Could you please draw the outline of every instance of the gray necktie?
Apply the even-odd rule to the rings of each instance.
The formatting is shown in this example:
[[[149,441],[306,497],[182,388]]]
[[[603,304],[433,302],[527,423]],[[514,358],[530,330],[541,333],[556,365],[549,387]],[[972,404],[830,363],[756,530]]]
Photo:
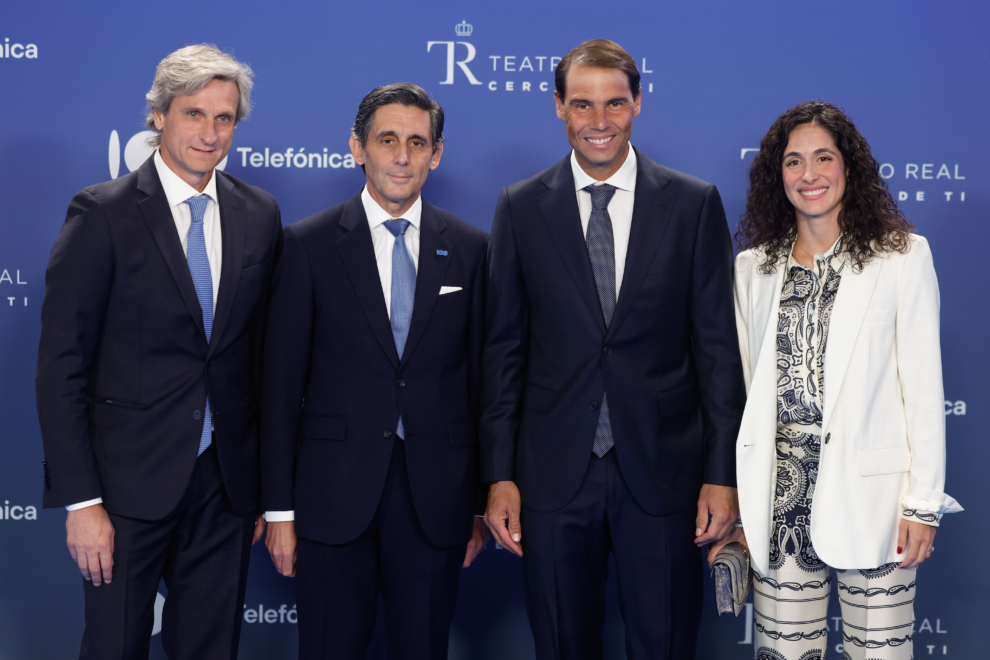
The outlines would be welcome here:
[[[612,320],[616,304],[616,284],[614,242],[612,225],[607,207],[616,190],[614,186],[608,184],[592,185],[583,188],[590,193],[592,201],[592,209],[587,229],[586,242],[606,329]],[[603,396],[593,447],[593,452],[600,457],[604,456],[614,444],[606,392]]]

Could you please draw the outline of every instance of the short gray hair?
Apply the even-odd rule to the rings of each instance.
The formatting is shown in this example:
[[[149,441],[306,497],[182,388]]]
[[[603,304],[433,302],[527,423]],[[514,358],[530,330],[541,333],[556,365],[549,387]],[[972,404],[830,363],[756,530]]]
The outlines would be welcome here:
[[[167,116],[172,101],[175,97],[196,94],[213,80],[217,79],[236,83],[239,90],[239,101],[234,125],[248,116],[251,108],[250,96],[253,85],[253,72],[250,67],[210,44],[189,45],[171,53],[160,62],[156,70],[152,87],[147,94],[146,126],[155,131],[154,112],[159,111]],[[160,135],[156,135],[148,140],[149,145],[156,147],[160,145]]]

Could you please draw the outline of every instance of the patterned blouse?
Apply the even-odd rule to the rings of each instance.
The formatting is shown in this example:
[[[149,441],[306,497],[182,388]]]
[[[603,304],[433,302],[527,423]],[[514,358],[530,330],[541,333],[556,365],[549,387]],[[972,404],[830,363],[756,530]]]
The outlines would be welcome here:
[[[772,569],[781,567],[786,556],[792,556],[802,568],[810,571],[817,570],[821,564],[810,542],[810,511],[818,470],[825,393],[824,362],[831,314],[843,274],[848,266],[841,235],[829,251],[814,256],[814,267],[806,269],[791,253],[786,266],[787,275],[781,292],[776,341],[778,410],[776,446],[777,456],[777,475],[770,563]],[[931,525],[938,525],[938,516],[932,513],[904,509],[901,517]]]

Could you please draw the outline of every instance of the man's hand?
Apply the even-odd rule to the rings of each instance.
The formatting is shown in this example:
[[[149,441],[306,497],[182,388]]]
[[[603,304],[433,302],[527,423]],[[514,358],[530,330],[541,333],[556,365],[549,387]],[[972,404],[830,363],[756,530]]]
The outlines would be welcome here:
[[[521,557],[523,553],[521,546],[521,523],[520,519],[521,505],[521,497],[516,484],[512,481],[500,481],[490,485],[488,499],[487,510],[484,517],[485,522],[500,545]]]
[[[726,545],[733,542],[740,542],[745,548],[748,554],[749,550],[744,531],[742,527],[736,527],[727,535],[721,540],[714,542],[710,546],[707,560],[710,568],[711,567],[719,551]]]
[[[262,513],[256,517],[252,541],[252,545],[258,542],[264,535],[266,527],[266,521]]]
[[[901,519],[899,524],[898,547],[898,555],[903,551],[905,558],[899,567],[907,569],[918,566],[930,556],[927,549],[932,548],[936,532],[936,527],[913,521]]]
[[[474,560],[484,549],[490,537],[489,531],[481,518],[475,517],[473,523],[473,532],[472,537],[467,546],[465,558],[463,564],[463,568],[468,568]]]
[[[104,583],[110,584],[112,579],[114,540],[115,531],[102,503],[68,512],[66,522],[67,544],[71,557],[78,565],[83,577],[97,587]]]
[[[699,546],[722,539],[732,531],[739,516],[737,488],[704,484],[700,490],[696,520],[695,544]]]
[[[272,522],[267,525],[266,546],[277,571],[284,576],[293,577],[297,574],[295,568],[297,539],[294,529],[294,521]]]

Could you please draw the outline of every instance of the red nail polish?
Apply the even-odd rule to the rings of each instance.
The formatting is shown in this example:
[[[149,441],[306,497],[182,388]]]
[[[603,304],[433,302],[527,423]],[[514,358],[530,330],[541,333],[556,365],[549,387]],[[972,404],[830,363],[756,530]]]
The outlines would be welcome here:
[[[903,550],[902,551],[902,547],[898,546],[897,550],[897,554],[902,554]]]

